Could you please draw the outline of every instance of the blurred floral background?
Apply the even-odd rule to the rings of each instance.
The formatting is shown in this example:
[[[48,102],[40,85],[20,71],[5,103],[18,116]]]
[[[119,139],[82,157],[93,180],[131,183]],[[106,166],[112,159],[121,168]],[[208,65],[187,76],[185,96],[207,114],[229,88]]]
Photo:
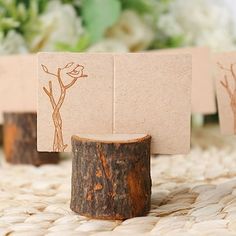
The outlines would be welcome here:
[[[152,49],[192,46],[197,46],[201,45],[208,46],[217,51],[233,49],[236,45],[236,21],[234,9],[235,1],[231,0],[113,0],[0,0],[0,54],[33,53],[40,51],[71,51],[75,52],[88,51],[99,52],[106,51],[133,52]]]

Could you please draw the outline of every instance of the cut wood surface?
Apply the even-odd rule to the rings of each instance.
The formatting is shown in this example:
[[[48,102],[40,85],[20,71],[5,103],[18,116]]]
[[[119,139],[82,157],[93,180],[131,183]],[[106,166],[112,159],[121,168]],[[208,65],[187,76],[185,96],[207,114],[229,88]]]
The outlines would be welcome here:
[[[59,162],[59,154],[55,153],[37,152],[37,117],[36,113],[32,112],[5,112],[4,115],[3,142],[4,140],[4,150],[6,161],[13,164],[32,164],[38,166],[44,164],[53,164]]]
[[[72,167],[72,182],[71,209],[76,212],[87,217],[105,219],[125,219],[133,217],[146,215],[149,211],[150,207],[151,187],[150,164],[150,152],[151,136],[143,134],[137,134],[129,135],[115,134],[113,135],[82,135],[72,136],[72,152],[73,156]]]

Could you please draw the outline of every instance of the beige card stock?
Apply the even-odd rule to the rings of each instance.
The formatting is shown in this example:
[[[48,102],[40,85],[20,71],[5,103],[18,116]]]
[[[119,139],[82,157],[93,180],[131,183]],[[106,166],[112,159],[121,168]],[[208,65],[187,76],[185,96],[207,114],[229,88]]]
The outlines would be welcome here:
[[[236,52],[229,52],[227,53],[218,53],[214,54],[213,58],[213,62],[215,75],[215,80],[217,91],[217,97],[219,114],[221,131],[224,134],[229,135],[236,134]]]
[[[39,75],[38,94],[38,151],[71,151],[69,147],[71,136],[78,133],[112,133],[113,111],[113,70],[114,64],[113,56],[108,54],[93,54],[59,53],[40,53],[38,59],[39,66],[38,71]]]
[[[197,114],[212,114],[216,113],[216,108],[215,95],[214,84],[212,76],[212,72],[211,55],[210,49],[206,47],[198,47],[194,48],[189,48],[167,49],[163,49],[155,52],[162,53],[171,53],[169,54],[178,53],[185,53],[183,54],[190,53],[192,56],[192,88],[191,95],[192,113]]]
[[[152,53],[148,54],[117,55],[115,58],[115,84],[114,123],[114,133],[144,133],[151,134],[152,138],[152,153],[174,154],[177,152],[187,153],[189,149],[190,132],[191,94],[191,57],[186,55],[159,55]]]
[[[36,55],[23,55],[19,56],[13,55],[15,56],[0,56],[0,78],[1,84],[0,89],[0,93],[2,96],[0,100],[0,124],[2,120],[2,113],[5,111],[36,111],[37,101],[36,103],[37,93],[37,66]]]
[[[38,59],[38,151],[70,151],[70,139],[72,135],[82,133],[99,134],[104,133],[108,134],[115,133],[148,133],[153,136],[152,152],[166,154],[185,153],[189,150],[190,146],[191,80],[191,55],[160,55],[156,53],[144,54],[122,54],[118,55],[106,54],[55,53],[40,53]]]

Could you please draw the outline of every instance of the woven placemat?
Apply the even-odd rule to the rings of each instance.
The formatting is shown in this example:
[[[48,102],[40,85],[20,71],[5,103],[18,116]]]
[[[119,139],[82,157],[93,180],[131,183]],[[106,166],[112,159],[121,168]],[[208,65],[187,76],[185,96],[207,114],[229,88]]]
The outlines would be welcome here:
[[[210,139],[210,146],[206,145],[207,139],[203,134],[199,137],[205,140],[204,147],[194,144],[191,153],[186,156],[160,156],[152,158],[152,178],[153,182],[152,193],[152,207],[148,216],[134,218],[123,221],[113,221],[95,220],[80,216],[72,212],[69,207],[70,195],[71,158],[67,158],[58,165],[47,165],[37,168],[30,166],[13,166],[2,162],[0,169],[0,235],[22,235],[36,236],[45,235],[49,236],[92,235],[160,235],[193,236],[198,235],[219,236],[236,235],[236,148],[232,145],[212,145],[212,135]]]

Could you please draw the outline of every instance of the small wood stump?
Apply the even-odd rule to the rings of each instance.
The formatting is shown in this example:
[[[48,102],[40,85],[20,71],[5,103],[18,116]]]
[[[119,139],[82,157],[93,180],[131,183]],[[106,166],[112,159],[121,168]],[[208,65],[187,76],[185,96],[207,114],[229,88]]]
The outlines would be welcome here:
[[[36,113],[30,112],[7,112],[3,114],[4,121],[3,132],[3,136],[4,150],[6,161],[13,164],[31,164],[37,166],[44,164],[53,164],[58,163],[59,159],[59,154],[57,153],[37,152],[37,117]]]
[[[150,149],[151,137],[148,135],[123,135],[115,134],[113,135],[90,135],[72,136],[72,152],[73,156],[72,165],[72,178],[71,209],[76,212],[87,217],[112,220],[117,219],[125,219],[145,215],[150,211],[151,188],[150,163]]]

